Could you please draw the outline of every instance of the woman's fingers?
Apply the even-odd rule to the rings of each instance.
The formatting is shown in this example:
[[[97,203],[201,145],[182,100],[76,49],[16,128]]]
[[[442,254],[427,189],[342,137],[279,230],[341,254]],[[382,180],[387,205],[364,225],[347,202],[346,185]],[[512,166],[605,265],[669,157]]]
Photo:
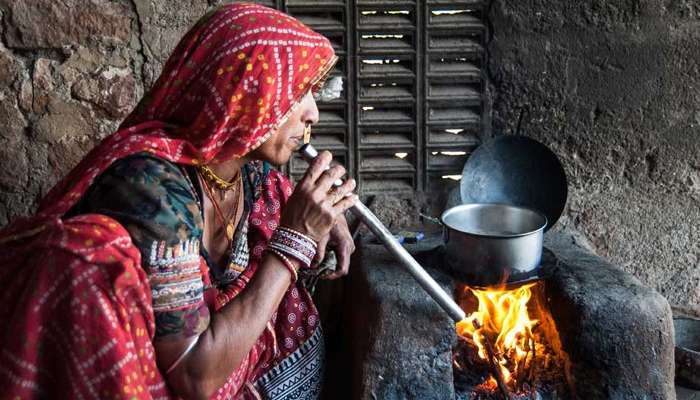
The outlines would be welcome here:
[[[337,187],[333,187],[334,183],[345,174],[345,169],[341,166],[328,167],[332,157],[329,152],[322,152],[316,159],[312,161],[304,176],[290,197],[281,218],[281,224],[305,233],[317,240],[327,235],[338,215],[348,209],[357,201],[357,197],[351,194],[357,185],[353,179],[349,179]]]
[[[359,197],[355,194],[351,194],[353,195],[346,196],[341,200],[336,203],[333,207],[337,214],[343,213],[345,211],[350,208],[354,205],[359,201]]]
[[[345,168],[339,165],[336,165],[322,173],[318,180],[316,181],[317,189],[325,193],[329,191],[336,181],[344,175],[346,171]]]
[[[314,266],[318,265],[322,262],[324,257],[325,257],[326,247],[329,241],[330,236],[326,235],[317,242],[317,250],[316,254],[312,263]]]
[[[330,236],[333,240],[333,246],[337,259],[336,271],[324,277],[326,279],[336,279],[348,274],[351,256],[355,249],[355,245],[344,215],[340,215],[336,220],[336,223],[334,227],[331,231]]]
[[[332,159],[332,154],[327,151],[323,151],[312,161],[303,178],[299,183],[302,185],[311,185],[316,186],[316,182],[319,178],[327,169]]]
[[[353,179],[349,179],[341,185],[333,188],[328,194],[327,201],[332,205],[334,205],[349,193],[355,189],[356,185],[356,181]]]

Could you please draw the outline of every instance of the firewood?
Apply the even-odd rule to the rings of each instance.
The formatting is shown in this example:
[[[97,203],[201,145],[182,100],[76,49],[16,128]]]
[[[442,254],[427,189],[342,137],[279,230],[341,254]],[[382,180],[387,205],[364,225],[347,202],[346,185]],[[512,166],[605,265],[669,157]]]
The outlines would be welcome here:
[[[498,361],[495,355],[495,353],[490,341],[484,333],[483,337],[485,345],[487,352],[487,357],[489,362],[489,366],[493,375],[497,382],[498,387],[505,400],[510,400],[510,394],[508,389],[503,380],[502,375],[498,366]],[[477,330],[481,328],[481,325],[476,319],[472,321],[473,325]]]
[[[505,400],[510,400],[510,393],[504,381],[499,367],[497,358],[493,348],[489,339],[484,335],[484,341],[487,352],[492,373],[497,382],[499,389]]]
[[[530,383],[530,385],[534,387],[534,368],[536,360],[536,350],[534,338],[530,338],[530,343],[529,343],[532,350],[532,357],[528,368],[527,379]]]
[[[528,341],[528,347],[527,351],[525,355],[519,364],[517,369],[518,373],[516,381],[517,383],[517,391],[521,391],[526,381],[526,379],[529,373],[526,369],[528,365],[527,361],[530,356],[530,354],[534,352],[534,347],[533,342],[531,337]],[[532,367],[533,362],[532,357],[529,366]]]

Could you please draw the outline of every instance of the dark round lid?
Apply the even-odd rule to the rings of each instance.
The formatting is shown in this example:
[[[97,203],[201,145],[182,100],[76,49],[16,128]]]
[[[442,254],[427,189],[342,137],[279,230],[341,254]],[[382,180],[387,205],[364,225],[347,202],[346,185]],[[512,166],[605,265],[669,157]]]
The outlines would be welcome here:
[[[568,188],[565,172],[557,156],[545,145],[529,137],[514,135],[506,135],[484,142],[470,156],[464,167],[460,186],[461,192],[462,204],[473,203],[502,203],[525,207],[539,211],[547,217],[548,224],[544,231],[548,230],[557,222],[563,211],[567,200]]]

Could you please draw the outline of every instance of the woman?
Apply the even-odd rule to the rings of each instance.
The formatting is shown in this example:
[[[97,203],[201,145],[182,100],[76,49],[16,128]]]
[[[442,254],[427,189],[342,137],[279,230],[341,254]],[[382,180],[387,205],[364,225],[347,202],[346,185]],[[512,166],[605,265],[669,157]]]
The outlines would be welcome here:
[[[341,244],[341,275],[345,272],[352,245],[342,213],[356,202],[353,179],[334,189],[331,184],[345,173],[341,166],[327,169],[331,156],[326,151],[314,162],[294,190],[284,177],[267,164],[286,164],[306,129],[319,119],[312,94],[337,60],[329,41],[283,13],[256,5],[227,5],[204,17],[179,43],[154,87],[116,133],[107,138],[44,198],[36,217],[15,222],[0,234],[0,319],[5,327],[0,356],[0,386],[7,397],[133,398],[317,398],[322,383],[323,345],[317,312],[307,291],[295,280],[299,269],[313,268],[316,251],[332,235]]]

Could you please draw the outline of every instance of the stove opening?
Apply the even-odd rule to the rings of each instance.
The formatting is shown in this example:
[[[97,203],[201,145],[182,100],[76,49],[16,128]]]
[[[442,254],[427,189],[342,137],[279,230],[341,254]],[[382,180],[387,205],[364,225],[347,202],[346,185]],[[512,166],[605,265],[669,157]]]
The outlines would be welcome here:
[[[467,318],[456,324],[458,343],[453,352],[454,375],[455,385],[460,398],[477,399],[512,399],[569,398],[571,393],[568,376],[568,359],[562,348],[556,327],[546,306],[544,295],[544,280],[515,287],[476,288],[458,284],[455,297],[458,303],[467,314]]]

